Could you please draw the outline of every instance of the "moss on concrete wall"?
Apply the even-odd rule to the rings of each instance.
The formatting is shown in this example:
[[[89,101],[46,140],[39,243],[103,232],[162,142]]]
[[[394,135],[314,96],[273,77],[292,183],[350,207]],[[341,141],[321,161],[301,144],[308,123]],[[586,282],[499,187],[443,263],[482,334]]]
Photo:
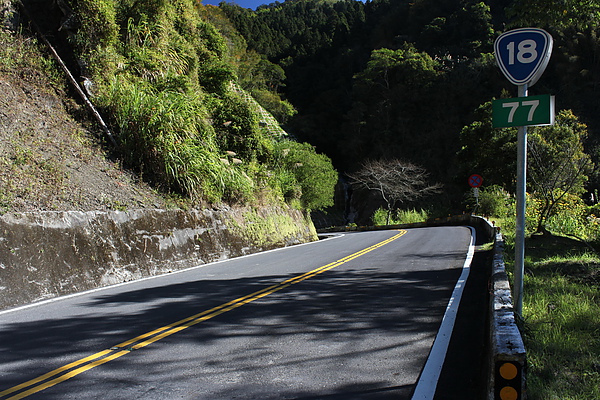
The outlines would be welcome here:
[[[274,248],[291,245],[298,242],[298,235],[316,240],[317,236],[313,223],[299,211],[290,210],[285,212],[278,208],[253,208],[244,210],[240,215],[233,215],[233,218],[227,221],[228,227],[238,236],[242,238],[249,244],[261,249],[270,248]],[[299,231],[299,227],[303,227],[302,231]]]

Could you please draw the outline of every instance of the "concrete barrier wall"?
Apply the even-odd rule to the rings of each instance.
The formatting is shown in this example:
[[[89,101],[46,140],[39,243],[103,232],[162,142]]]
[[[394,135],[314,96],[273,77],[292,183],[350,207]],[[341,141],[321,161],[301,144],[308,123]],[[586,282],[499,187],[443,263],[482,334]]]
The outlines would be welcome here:
[[[494,252],[492,271],[490,282],[490,312],[489,365],[490,369],[489,380],[489,399],[526,399],[525,383],[526,353],[521,334],[516,323],[510,286],[508,280],[503,259],[504,241],[501,234],[497,233],[495,237]]]
[[[172,210],[142,210],[122,212],[49,212],[6,214],[0,217],[0,310],[45,299],[164,273],[206,263],[279,247],[317,240],[315,228],[300,211],[274,207],[257,209],[241,208],[194,211]]]

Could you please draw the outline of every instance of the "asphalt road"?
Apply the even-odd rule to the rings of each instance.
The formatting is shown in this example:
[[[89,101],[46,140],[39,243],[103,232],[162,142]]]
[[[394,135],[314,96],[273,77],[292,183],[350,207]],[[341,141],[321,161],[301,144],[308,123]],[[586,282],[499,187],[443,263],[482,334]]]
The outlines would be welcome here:
[[[310,244],[297,246],[207,265],[177,273],[103,289],[11,311],[0,313],[0,399],[314,399],[410,399],[426,362],[450,298],[461,275],[471,238],[471,231],[465,227],[440,227],[407,230],[352,233]]]

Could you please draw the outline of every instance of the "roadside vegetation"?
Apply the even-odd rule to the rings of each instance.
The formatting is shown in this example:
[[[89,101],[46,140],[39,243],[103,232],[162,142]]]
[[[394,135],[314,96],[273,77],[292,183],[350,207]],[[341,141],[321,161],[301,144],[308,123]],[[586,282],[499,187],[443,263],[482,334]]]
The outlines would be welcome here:
[[[527,351],[528,367],[527,376],[528,398],[533,400],[596,399],[600,398],[600,317],[600,233],[600,206],[587,206],[577,197],[569,196],[558,204],[557,209],[548,220],[545,233],[535,233],[544,201],[530,195],[528,199],[522,331]],[[480,211],[496,222],[506,239],[505,259],[508,274],[512,278],[514,266],[514,199],[502,187],[492,186],[482,189],[480,199]]]
[[[59,51],[67,45],[74,51],[80,67],[79,73],[86,79],[88,93],[109,124],[118,145],[111,151],[124,167],[168,197],[181,198],[179,203],[188,207],[202,207],[226,203],[239,205],[284,204],[301,210],[313,210],[332,205],[337,174],[329,158],[316,152],[314,147],[288,138],[273,115],[283,120],[296,111],[274,91],[283,71],[255,53],[247,51],[244,39],[231,29],[216,7],[208,8],[193,0],[161,1],[87,0],[58,2],[61,10],[56,7],[39,11],[56,16],[55,26],[72,17],[76,21],[65,42],[55,44]],[[37,54],[35,35],[23,24],[19,33],[2,31],[2,69],[16,76],[46,68],[43,73],[60,83],[65,80],[48,55],[26,57],[28,46]],[[23,1],[35,19],[36,3]],[[10,202],[6,202],[5,211],[11,210]],[[256,92],[258,102],[249,95]],[[211,21],[218,22],[220,32]]]
[[[430,217],[428,211],[423,209],[410,209],[406,210],[398,209],[390,213],[389,211],[383,208],[380,208],[375,211],[373,218],[374,225],[384,225],[405,224],[423,222],[427,221]]]
[[[194,0],[160,1],[87,0],[72,3],[73,9],[81,18],[81,26],[74,37],[78,56],[87,64],[97,90],[96,101],[112,119],[118,130],[119,150],[126,164],[166,190],[185,196],[198,204],[230,203],[255,204],[266,198],[269,202],[283,202],[305,209],[316,209],[332,204],[333,190],[337,177],[329,158],[316,155],[313,148],[280,136],[273,136],[261,122],[259,111],[244,96],[239,73],[245,69],[255,70],[254,91],[268,85],[260,71],[278,69],[259,57],[248,57],[243,39],[230,30],[228,36],[223,35],[207,17],[211,12]],[[271,109],[284,109],[289,105],[274,92],[269,96]],[[214,10],[212,20],[221,20],[221,27],[227,24]],[[311,175],[303,172],[309,165],[315,167]]]

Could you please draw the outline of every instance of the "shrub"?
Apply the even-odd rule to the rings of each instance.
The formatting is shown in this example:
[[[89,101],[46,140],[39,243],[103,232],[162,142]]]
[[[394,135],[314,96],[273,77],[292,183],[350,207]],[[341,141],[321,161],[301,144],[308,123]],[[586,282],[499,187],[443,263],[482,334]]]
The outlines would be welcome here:
[[[217,131],[219,147],[224,151],[232,151],[236,153],[237,157],[247,161],[258,160],[263,162],[270,158],[273,148],[273,142],[268,138],[264,136],[259,128],[257,115],[253,111],[248,103],[238,95],[234,93],[230,93],[223,98],[215,109],[213,115],[214,124]]]
[[[305,143],[300,143],[289,140],[285,140],[277,143],[278,157],[275,157],[275,169],[280,168],[291,172],[295,178],[301,190],[300,201],[303,207],[310,210],[316,210],[328,207],[333,205],[334,188],[338,178],[337,173],[333,167],[331,161],[327,156],[317,153],[312,145]],[[280,176],[284,179],[280,182],[286,186],[282,191],[286,197],[294,197],[297,187],[291,181],[289,174],[283,174]]]
[[[388,223],[388,209],[380,208],[375,211],[373,218],[374,225],[384,225],[404,224],[424,222],[429,218],[429,212],[423,209],[419,210],[413,209],[403,210],[399,209],[391,212]]]
[[[479,209],[478,213],[487,216],[505,217],[514,213],[514,207],[515,205],[514,200],[510,194],[499,185],[493,185],[493,186],[479,189]]]

